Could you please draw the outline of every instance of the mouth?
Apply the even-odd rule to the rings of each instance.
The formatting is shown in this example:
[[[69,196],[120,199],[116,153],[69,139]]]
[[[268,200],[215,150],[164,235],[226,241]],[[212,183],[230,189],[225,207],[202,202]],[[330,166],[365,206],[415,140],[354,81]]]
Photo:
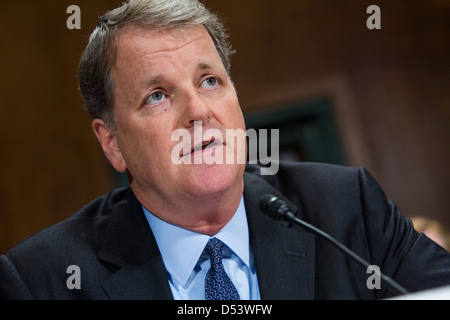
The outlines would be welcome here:
[[[216,140],[216,138],[215,137],[211,137],[210,140],[204,141],[191,149],[190,153],[182,154],[182,150],[180,156],[181,157],[191,155],[196,152],[198,151],[202,151],[209,148],[213,147],[220,144],[220,141]]]
[[[215,141],[215,137],[212,137],[210,141],[204,141],[199,145],[193,148],[192,147],[191,153],[195,152],[196,151],[204,150],[218,144]]]

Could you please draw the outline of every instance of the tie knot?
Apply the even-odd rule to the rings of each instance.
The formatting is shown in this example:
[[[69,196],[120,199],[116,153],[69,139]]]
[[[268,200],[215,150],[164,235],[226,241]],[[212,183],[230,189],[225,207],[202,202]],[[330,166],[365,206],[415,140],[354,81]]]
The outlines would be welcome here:
[[[211,260],[215,260],[217,257],[221,257],[223,248],[225,244],[220,240],[216,238],[211,238],[208,242],[205,248],[206,250],[210,256]]]

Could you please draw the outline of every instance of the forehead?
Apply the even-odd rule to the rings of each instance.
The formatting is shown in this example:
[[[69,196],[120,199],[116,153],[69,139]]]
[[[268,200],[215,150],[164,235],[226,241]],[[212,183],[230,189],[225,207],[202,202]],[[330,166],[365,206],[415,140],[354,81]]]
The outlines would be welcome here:
[[[208,65],[208,69],[225,75],[226,71],[212,39],[206,29],[202,26],[192,26],[181,29],[152,29],[133,26],[127,26],[122,29],[116,39],[116,48],[115,61],[112,67],[112,74],[115,84],[115,92],[114,96],[115,102],[122,102],[128,105],[136,105],[147,95],[149,90],[158,84],[176,88],[185,81],[190,81]]]
[[[119,32],[115,42],[116,56],[116,62],[121,60],[134,59],[138,57],[153,57],[159,54],[184,54],[186,51],[193,50],[218,53],[210,36],[206,29],[202,26],[190,26],[183,28],[162,29],[146,28],[138,26],[131,25],[123,27]]]

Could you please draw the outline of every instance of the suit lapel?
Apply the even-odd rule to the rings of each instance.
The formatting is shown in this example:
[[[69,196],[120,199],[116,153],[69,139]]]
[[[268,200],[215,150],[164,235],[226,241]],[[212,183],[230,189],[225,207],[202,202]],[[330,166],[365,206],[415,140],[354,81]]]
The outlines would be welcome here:
[[[286,201],[291,208],[296,208],[273,187],[258,176],[245,173],[244,178],[244,197],[248,219],[250,236],[250,243],[254,256],[261,298],[267,300],[286,300],[297,299],[301,300],[314,299],[315,257],[315,235],[296,227],[287,227],[280,223],[265,217],[259,210],[259,198],[267,193],[272,194]]]
[[[315,237],[310,233],[298,228],[287,228],[281,223],[272,220],[264,216],[260,211],[258,205],[261,196],[268,193],[275,195],[286,201],[292,208],[296,208],[273,187],[258,176],[245,173],[244,178],[244,196],[249,225],[250,241],[254,256],[261,298],[266,300],[277,299],[283,300],[294,299],[314,299],[315,255]],[[129,188],[123,199],[114,205],[110,217],[101,222],[105,231],[100,244],[99,257],[114,273],[103,282],[103,288],[109,299],[162,299],[166,300],[173,299],[168,283],[166,270],[155,239],[149,227],[138,201]]]
[[[110,299],[118,299],[122,300],[129,299],[172,299],[172,295],[168,284],[166,271],[156,242],[146,220],[141,207],[134,195],[129,188],[123,199],[113,206],[110,218],[105,223],[105,231],[99,252],[99,258],[104,261],[109,268],[115,271],[103,284],[103,289]]]

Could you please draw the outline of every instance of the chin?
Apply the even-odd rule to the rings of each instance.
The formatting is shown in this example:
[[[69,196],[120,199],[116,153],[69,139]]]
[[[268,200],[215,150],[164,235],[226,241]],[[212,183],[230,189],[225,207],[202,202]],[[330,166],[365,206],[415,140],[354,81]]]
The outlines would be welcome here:
[[[194,196],[201,197],[219,196],[224,193],[235,188],[241,188],[242,184],[243,174],[245,169],[245,165],[233,165],[223,164],[219,165],[216,164],[212,165],[197,165],[194,169],[195,173],[189,177],[189,182],[187,183],[190,187],[188,192]]]

